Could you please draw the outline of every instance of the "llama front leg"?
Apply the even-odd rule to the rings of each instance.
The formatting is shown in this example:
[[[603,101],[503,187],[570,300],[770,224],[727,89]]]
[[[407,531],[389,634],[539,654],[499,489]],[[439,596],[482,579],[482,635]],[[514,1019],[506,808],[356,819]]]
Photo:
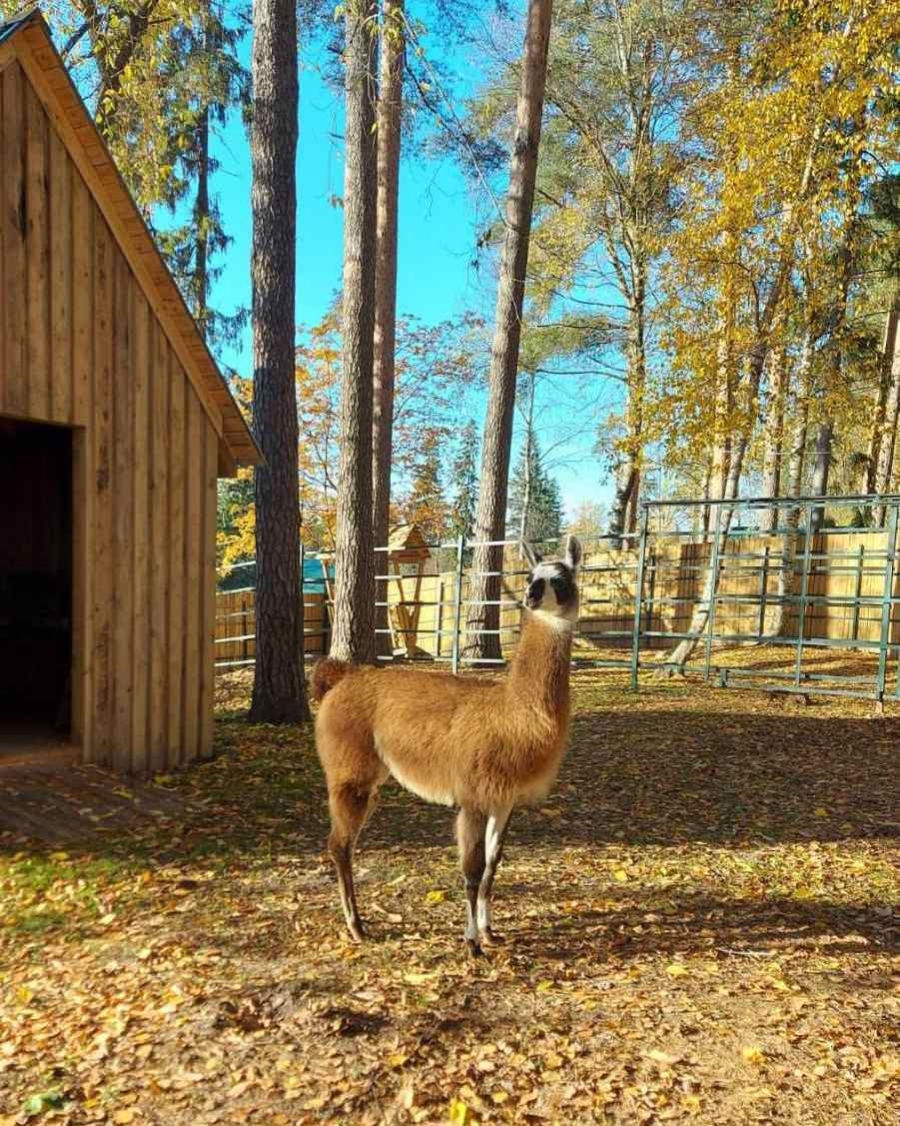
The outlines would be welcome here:
[[[485,830],[485,868],[479,889],[477,901],[477,924],[481,943],[486,946],[496,944],[499,940],[492,930],[492,913],[491,902],[494,878],[502,856],[503,847],[511,816],[511,809],[504,809],[488,817]]]
[[[486,818],[480,813],[463,808],[459,812],[457,819],[457,837],[461,866],[465,881],[467,922],[465,933],[466,942],[471,955],[476,956],[481,953],[477,920],[478,898],[481,883],[485,868],[485,838]]]

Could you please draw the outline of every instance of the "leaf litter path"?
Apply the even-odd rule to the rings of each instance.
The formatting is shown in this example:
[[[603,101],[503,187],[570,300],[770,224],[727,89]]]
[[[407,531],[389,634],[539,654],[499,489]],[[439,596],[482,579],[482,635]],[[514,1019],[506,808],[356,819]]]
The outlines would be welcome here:
[[[171,799],[163,816],[139,815],[65,847],[5,835],[0,856],[0,1122],[225,1123],[537,1122],[894,1123],[898,1076],[898,721],[846,700],[802,707],[761,697],[660,681],[632,697],[612,675],[578,672],[571,751],[546,807],[516,814],[498,884],[497,920],[510,942],[481,960],[467,961],[461,940],[462,900],[452,844],[452,814],[389,787],[360,847],[359,894],[373,939],[358,949],[342,937],[332,874],[321,853],[326,826],[323,787],[309,732],[248,726],[235,717],[247,685],[239,676],[221,683],[217,759],[155,785]]]

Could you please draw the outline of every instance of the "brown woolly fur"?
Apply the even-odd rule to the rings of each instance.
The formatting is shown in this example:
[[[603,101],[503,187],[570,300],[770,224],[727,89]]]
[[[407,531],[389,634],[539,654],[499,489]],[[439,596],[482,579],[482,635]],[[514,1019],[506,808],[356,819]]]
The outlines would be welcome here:
[[[382,764],[408,789],[429,801],[475,809],[486,814],[498,807],[543,798],[554,782],[567,732],[569,713],[568,670],[572,632],[542,625],[526,610],[518,651],[508,678],[500,681],[405,669],[341,666],[336,677],[327,669],[326,696],[316,720],[316,736],[329,786],[377,774]],[[313,676],[313,696],[319,700],[318,670],[330,662],[320,662]]]
[[[403,786],[428,801],[460,807],[459,840],[467,886],[476,887],[485,878],[477,904],[473,891],[467,937],[477,953],[476,907],[483,939],[489,935],[489,892],[510,813],[515,806],[543,799],[554,783],[566,743],[569,720],[569,673],[573,628],[579,606],[575,577],[581,547],[570,537],[566,563],[535,564],[525,602],[520,640],[507,677],[501,681],[397,668],[350,667],[334,661],[321,661],[313,674],[313,696],[323,700],[316,719],[317,748],[327,780],[332,826],[329,848],[337,866],[343,906],[351,934],[358,939],[362,934],[353,890],[351,856],[356,838],[372,808],[378,788],[390,774]],[[561,603],[553,590],[567,591]]]
[[[350,672],[352,666],[346,662],[330,658],[326,658],[316,662],[311,676],[310,689],[313,699],[320,703],[329,691]]]

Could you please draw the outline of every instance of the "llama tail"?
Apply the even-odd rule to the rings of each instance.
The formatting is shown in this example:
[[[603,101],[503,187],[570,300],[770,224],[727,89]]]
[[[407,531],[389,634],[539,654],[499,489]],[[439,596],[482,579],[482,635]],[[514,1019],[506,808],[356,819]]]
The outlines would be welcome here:
[[[352,670],[353,666],[347,662],[331,658],[324,658],[316,663],[313,669],[311,679],[311,693],[314,700],[319,703],[330,690]]]

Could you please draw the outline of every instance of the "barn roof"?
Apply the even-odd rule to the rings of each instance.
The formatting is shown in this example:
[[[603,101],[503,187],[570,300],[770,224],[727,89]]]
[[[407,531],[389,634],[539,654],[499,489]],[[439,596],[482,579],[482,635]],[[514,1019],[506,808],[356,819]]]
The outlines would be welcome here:
[[[14,57],[18,60],[102,212],[218,434],[221,473],[231,473],[237,464],[257,464],[263,458],[218,366],[215,361],[105,143],[71,79],[40,11],[33,8],[0,25],[0,69]]]

